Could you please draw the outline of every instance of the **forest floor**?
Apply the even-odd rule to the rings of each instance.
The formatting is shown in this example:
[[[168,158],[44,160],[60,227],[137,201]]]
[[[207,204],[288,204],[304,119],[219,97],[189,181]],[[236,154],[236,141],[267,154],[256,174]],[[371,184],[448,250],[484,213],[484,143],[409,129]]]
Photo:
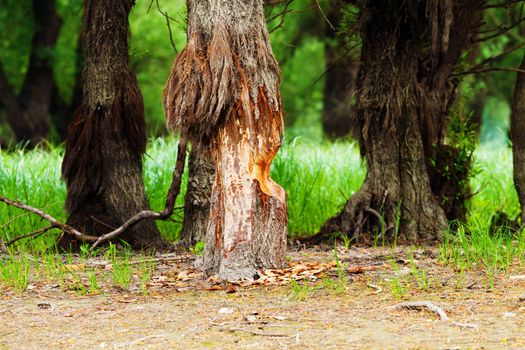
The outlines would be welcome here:
[[[8,289],[0,290],[0,349],[381,349],[478,349],[525,348],[525,269],[512,265],[506,273],[488,273],[481,270],[458,271],[439,262],[437,248],[346,248],[339,246],[335,251],[316,248],[296,249],[289,252],[290,269],[263,271],[259,280],[254,283],[223,284],[212,279],[206,280],[193,266],[193,256],[159,255],[146,262],[153,267],[145,285],[139,287],[138,276],[134,275],[131,284],[125,289],[100,282],[96,290],[77,286],[90,277],[77,277],[92,268],[101,276],[112,272],[115,267],[103,259],[84,258],[69,262],[68,267],[77,280],[72,279],[68,288],[51,281],[30,282],[26,291],[20,294]],[[444,320],[427,308],[411,309],[399,307],[401,302],[427,301],[444,311],[448,319]],[[131,260],[130,265],[145,263]]]

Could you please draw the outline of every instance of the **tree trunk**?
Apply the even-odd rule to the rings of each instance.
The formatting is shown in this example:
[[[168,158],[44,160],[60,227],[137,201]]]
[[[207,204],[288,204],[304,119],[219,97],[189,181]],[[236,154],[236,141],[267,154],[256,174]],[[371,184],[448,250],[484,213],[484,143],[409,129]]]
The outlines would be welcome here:
[[[82,43],[80,42],[75,53],[75,84],[73,87],[73,92],[70,101],[65,101],[61,95],[55,81],[54,83],[50,109],[52,121],[60,141],[66,140],[68,126],[73,120],[75,112],[82,103],[83,98],[82,89],[82,72],[84,65],[84,59],[82,51]]]
[[[33,38],[28,70],[22,88],[21,93],[17,96],[8,81],[0,65],[0,100],[4,106],[6,118],[12,129],[18,142],[28,142],[28,146],[34,146],[47,137],[50,127],[49,109],[53,87],[52,52],[58,37],[61,21],[56,12],[56,5],[54,0],[33,0],[33,8],[36,30]]]
[[[344,1],[338,0],[330,0],[328,3],[327,17],[330,23],[325,24],[325,59],[326,69],[323,101],[324,105],[322,124],[324,132],[328,137],[335,138],[339,138],[347,136],[351,131],[352,127],[351,116],[351,99],[355,89],[355,82],[357,77],[358,67],[351,53],[347,47],[343,36],[338,33],[338,29],[342,18]]]
[[[170,78],[165,89],[165,106],[169,125],[180,129],[196,142],[211,138],[216,172],[211,198],[210,216],[206,234],[205,251],[201,267],[208,274],[215,274],[224,279],[233,280],[256,277],[258,268],[269,268],[282,267],[285,262],[287,223],[286,195],[283,189],[270,179],[271,163],[281,144],[282,121],[281,103],[278,90],[279,74],[277,63],[272,53],[265,21],[262,0],[247,1],[193,0],[188,2],[188,44],[175,61]]]
[[[514,182],[521,208],[521,224],[525,224],[525,141],[525,137],[524,133],[525,129],[525,73],[517,73],[515,90],[512,104],[511,125],[511,137],[513,154],[514,174]],[[525,70],[525,54],[520,66],[520,69]]]
[[[210,199],[215,173],[215,169],[211,151],[208,145],[201,144],[200,146],[196,144],[191,151],[189,159],[189,172],[187,192],[185,198],[184,217],[184,221],[180,239],[181,243],[185,246],[192,246],[201,241],[204,241],[209,218],[210,204]]]
[[[421,42],[417,36],[421,30],[410,16],[411,12],[403,5],[403,1],[379,2],[370,1],[367,14],[362,14],[362,49],[357,102],[358,123],[361,134],[361,147],[367,158],[367,176],[361,189],[346,204],[342,212],[328,221],[321,231],[327,233],[338,231],[351,234],[357,240],[369,242],[374,239],[409,242],[432,241],[440,237],[448,226],[445,214],[431,190],[426,164],[426,160],[418,109],[417,91],[419,54]]]
[[[134,4],[134,0],[105,1],[101,0],[84,0],[84,18],[83,41],[86,64],[84,72],[83,101],[69,130],[62,169],[62,173],[67,185],[66,209],[69,215],[67,223],[91,235],[101,235],[118,226],[138,212],[149,207],[146,197],[142,177],[142,156],[145,151],[146,141],[143,100],[135,76],[128,66],[128,45],[129,29],[128,16]],[[146,248],[163,249],[168,246],[151,220],[138,224],[121,237],[136,249]],[[64,248],[76,248],[77,242],[65,235],[58,245]]]

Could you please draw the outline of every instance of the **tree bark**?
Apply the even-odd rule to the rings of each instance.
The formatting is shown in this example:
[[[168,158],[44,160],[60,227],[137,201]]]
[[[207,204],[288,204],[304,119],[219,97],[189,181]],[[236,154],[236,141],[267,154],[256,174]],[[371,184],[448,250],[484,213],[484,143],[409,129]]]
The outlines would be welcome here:
[[[525,73],[517,73],[516,83],[512,105],[511,124],[511,136],[513,155],[514,172],[513,174],[515,187],[518,194],[521,210],[521,224],[525,224],[525,141],[525,137],[524,133],[525,129]],[[520,69],[525,70],[525,54],[521,63]]]
[[[204,241],[207,227],[210,209],[210,199],[215,173],[214,163],[209,145],[201,144],[202,145],[195,144],[190,153],[188,164],[189,168],[188,185],[185,198],[184,217],[184,221],[180,239],[183,246],[192,246],[201,241]]]
[[[347,47],[343,36],[338,33],[338,29],[342,20],[342,14],[343,6],[346,1],[336,0],[330,0],[328,3],[328,10],[326,14],[330,24],[325,23],[325,59],[326,69],[323,101],[324,105],[322,124],[324,132],[329,138],[339,138],[347,136],[352,131],[351,112],[352,114],[351,101],[354,92],[358,69],[356,61]]]
[[[129,70],[128,47],[129,27],[128,16],[135,2],[134,0],[107,1],[101,0],[84,0],[84,13],[83,44],[85,54],[85,63],[83,93],[83,102],[76,114],[75,121],[70,125],[62,168],[62,173],[67,185],[66,207],[68,214],[68,224],[90,235],[99,236],[118,226],[143,209],[149,209],[142,178],[142,156],[145,151],[146,141],[143,100],[134,74]],[[139,249],[143,248],[162,249],[169,247],[151,220],[139,223],[120,237],[125,240],[134,248]],[[59,246],[66,249],[75,248],[79,244],[67,235],[63,235],[64,239],[59,242]]]
[[[35,21],[36,31],[33,38],[28,70],[20,94],[17,95],[8,80],[0,64],[0,102],[3,104],[6,118],[14,133],[17,142],[26,142],[31,148],[46,138],[50,129],[50,121],[49,112],[51,96],[53,88],[53,73],[51,64],[52,50],[55,46],[61,24],[61,21],[56,12],[56,5],[54,0],[33,0],[33,11],[35,15]]]
[[[285,262],[287,223],[286,195],[283,189],[270,179],[271,163],[281,144],[282,122],[281,102],[278,90],[279,72],[277,63],[272,53],[265,21],[262,0],[233,0],[228,2],[217,0],[192,0],[188,3],[188,44],[175,61],[172,72],[165,89],[165,105],[169,126],[180,129],[197,143],[207,138],[211,139],[216,172],[211,198],[210,217],[206,233],[205,252],[201,266],[207,274],[217,274],[220,278],[231,280],[246,278],[256,278],[258,268],[271,268],[282,267]]]

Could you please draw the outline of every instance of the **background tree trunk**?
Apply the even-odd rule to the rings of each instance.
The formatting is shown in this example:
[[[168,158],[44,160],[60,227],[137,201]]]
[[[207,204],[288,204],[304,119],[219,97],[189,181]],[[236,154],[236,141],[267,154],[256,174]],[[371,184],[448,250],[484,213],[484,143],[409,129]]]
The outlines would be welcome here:
[[[172,73],[165,88],[165,106],[169,125],[179,129],[197,142],[209,137],[212,141],[212,150],[215,161],[216,174],[211,197],[210,217],[206,233],[205,252],[201,267],[209,274],[218,274],[221,278],[232,280],[255,277],[259,268],[282,267],[285,261],[287,222],[286,192],[269,178],[271,163],[281,144],[282,121],[281,102],[278,90],[279,80],[279,69],[271,50],[263,9],[263,0],[245,1],[193,0],[188,2],[188,44],[174,62]]]
[[[416,13],[405,1],[378,2],[370,1],[366,13],[362,14],[362,51],[356,107],[361,136],[360,144],[367,161],[367,175],[361,190],[349,200],[341,213],[327,222],[321,231],[326,233],[339,231],[352,234],[357,240],[370,241],[376,238],[409,242],[430,241],[438,239],[447,227],[446,217],[431,189],[426,164],[425,151],[418,112],[419,102],[417,98],[419,55],[422,43],[417,37],[424,29],[419,27],[418,19],[410,16]]]
[[[516,84],[512,105],[511,124],[511,131],[510,129],[512,143],[514,171],[514,182],[521,208],[521,224],[525,224],[525,141],[525,137],[524,133],[525,129],[525,73],[517,73]],[[520,69],[525,70],[525,54],[520,66]]]
[[[141,170],[142,156],[145,151],[146,141],[143,100],[135,76],[128,67],[128,45],[129,29],[128,16],[135,2],[134,0],[107,1],[103,0],[85,0],[84,5],[84,18],[83,41],[86,64],[84,72],[84,93],[83,102],[69,130],[62,169],[62,173],[67,185],[66,209],[69,215],[67,223],[91,235],[100,235],[120,225],[130,217],[140,211],[149,207],[145,194]],[[134,248],[149,248],[162,249],[168,246],[151,220],[138,224],[121,237]],[[67,234],[58,244],[65,249],[74,248],[76,244]]]
[[[76,73],[75,76],[75,84],[73,87],[73,93],[70,101],[65,101],[59,92],[55,81],[54,83],[50,109],[52,121],[60,141],[66,140],[68,126],[73,120],[76,111],[82,103],[83,98],[82,87],[82,72],[84,65],[84,59],[82,49],[82,43],[80,42],[77,47],[75,58]]]
[[[325,61],[326,67],[324,93],[323,101],[324,105],[322,124],[324,132],[328,137],[335,138],[339,138],[347,136],[352,131],[351,110],[351,99],[354,92],[358,69],[358,66],[344,40],[344,36],[338,33],[339,28],[343,15],[342,11],[346,1],[336,0],[328,0],[328,10],[326,14],[330,24],[325,23]]]
[[[35,16],[36,31],[33,38],[28,70],[20,94],[17,95],[8,80],[0,64],[0,102],[4,105],[5,116],[14,133],[17,142],[28,142],[28,146],[34,146],[46,138],[50,129],[50,122],[49,111],[53,89],[52,50],[56,43],[61,25],[61,21],[57,14],[55,0],[33,0],[33,12]]]
[[[184,216],[184,221],[180,239],[181,243],[185,246],[192,246],[200,241],[204,241],[210,212],[210,198],[215,174],[215,170],[213,158],[211,150],[208,145],[202,144],[200,146],[196,144],[191,150],[189,160],[189,171],[187,192],[185,197]]]

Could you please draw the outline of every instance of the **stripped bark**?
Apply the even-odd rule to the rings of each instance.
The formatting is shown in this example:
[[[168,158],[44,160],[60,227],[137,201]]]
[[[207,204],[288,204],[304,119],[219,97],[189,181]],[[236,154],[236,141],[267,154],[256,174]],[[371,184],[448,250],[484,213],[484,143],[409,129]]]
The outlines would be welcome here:
[[[146,142],[143,99],[134,74],[129,68],[128,49],[129,27],[128,16],[135,2],[134,0],[105,1],[101,0],[84,0],[84,26],[82,36],[86,64],[84,72],[83,103],[77,111],[74,122],[70,125],[62,169],[62,173],[67,185],[66,207],[68,214],[68,224],[91,235],[98,236],[107,232],[109,228],[118,227],[135,213],[149,209],[142,178],[142,156],[145,152]],[[163,249],[169,246],[161,237],[153,221],[143,221],[127,231],[123,237],[133,248],[139,249],[144,248]],[[77,242],[68,235],[64,235],[58,245],[65,249],[76,248]]]
[[[510,132],[512,144],[514,170],[513,171],[514,183],[517,192],[521,210],[521,225],[525,224],[525,139],[525,73],[517,73],[516,83],[512,105],[511,124]],[[525,54],[519,68],[525,70]]]
[[[165,106],[168,124],[188,135],[197,143],[210,138],[215,162],[216,174],[211,197],[210,221],[207,228],[205,253],[201,266],[207,274],[218,274],[221,278],[232,280],[255,277],[258,268],[282,267],[285,262],[287,223],[286,194],[282,188],[270,179],[270,165],[281,144],[282,122],[281,102],[278,90],[279,70],[271,49],[265,22],[262,0],[235,0],[227,2],[216,0],[188,0],[188,44],[177,58],[165,89]]]

